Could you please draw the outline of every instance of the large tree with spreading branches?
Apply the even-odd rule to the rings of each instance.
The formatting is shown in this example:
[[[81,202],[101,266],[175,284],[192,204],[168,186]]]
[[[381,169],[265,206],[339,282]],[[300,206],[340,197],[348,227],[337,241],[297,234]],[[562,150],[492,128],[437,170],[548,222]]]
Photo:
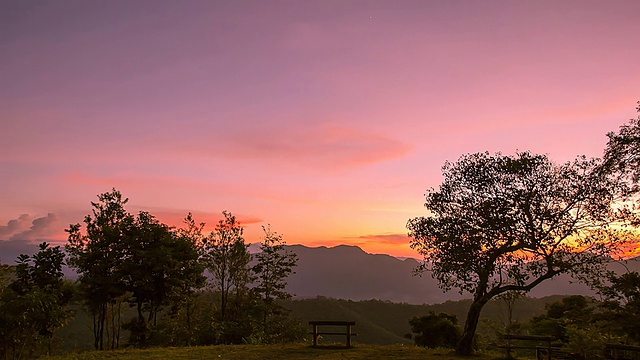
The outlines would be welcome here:
[[[515,155],[491,154],[486,152],[464,155],[455,163],[446,162],[443,168],[444,180],[438,189],[427,190],[425,206],[429,216],[410,219],[407,225],[412,247],[425,257],[419,271],[429,270],[445,291],[456,287],[460,292],[469,292],[473,298],[457,349],[458,354],[469,355],[473,353],[473,341],[481,310],[488,301],[498,295],[511,291],[527,292],[542,282],[563,273],[585,280],[603,270],[603,265],[617,249],[624,236],[614,224],[620,221],[615,205],[619,194],[617,182],[602,169],[602,161],[581,157],[563,164],[556,164],[546,156],[522,152]]]

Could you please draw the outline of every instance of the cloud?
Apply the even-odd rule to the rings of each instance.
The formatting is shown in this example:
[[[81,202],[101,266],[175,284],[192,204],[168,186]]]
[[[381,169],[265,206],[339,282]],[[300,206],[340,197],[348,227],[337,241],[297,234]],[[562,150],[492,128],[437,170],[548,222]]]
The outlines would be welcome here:
[[[377,133],[338,126],[306,126],[293,125],[274,127],[253,127],[249,129],[236,130],[210,141],[206,144],[195,145],[204,147],[207,156],[221,156],[227,158],[247,160],[265,160],[290,163],[300,166],[328,170],[363,166],[400,157],[406,154],[411,150],[410,146],[402,142]]]
[[[204,232],[212,231],[220,220],[224,218],[221,212],[217,213],[199,211],[179,210],[173,210],[159,209],[157,210],[149,210],[149,212],[162,222],[175,227],[180,228],[184,226],[183,220],[189,212],[191,212],[196,223],[204,222],[205,224]],[[238,214],[231,212],[239,223],[244,226],[252,224],[261,223],[265,220],[251,215],[243,214]]]
[[[27,229],[29,224],[30,216],[27,214],[21,214],[17,219],[13,219],[7,222],[7,225],[3,226],[0,226],[0,237],[2,237],[14,234],[14,233],[23,231]]]
[[[46,216],[35,218],[28,214],[22,214],[15,219],[9,220],[5,226],[0,226],[0,263],[14,264],[18,255],[23,254],[32,255],[38,251],[37,244],[41,242],[47,242],[54,245],[60,241],[55,239],[60,232],[57,215],[49,212]]]
[[[58,217],[53,213],[48,213],[46,217],[35,218],[31,223],[31,227],[27,230],[19,232],[13,232],[13,235],[8,239],[11,241],[17,240],[18,241],[31,241],[41,239],[45,237],[53,235],[59,232],[59,228],[53,226],[57,223]]]
[[[359,236],[358,239],[362,239],[366,243],[374,242],[380,244],[397,245],[401,244],[404,245],[409,244],[410,240],[406,234],[375,234],[371,235],[367,235]]]

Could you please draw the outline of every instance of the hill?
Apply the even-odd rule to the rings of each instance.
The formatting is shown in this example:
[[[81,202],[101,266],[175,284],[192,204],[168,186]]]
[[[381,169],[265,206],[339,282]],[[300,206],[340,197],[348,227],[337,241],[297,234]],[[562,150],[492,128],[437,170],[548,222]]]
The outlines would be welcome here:
[[[413,273],[419,263],[414,259],[401,260],[385,254],[370,254],[355,246],[340,245],[335,247],[320,247],[312,248],[301,245],[294,245],[287,247],[296,253],[299,259],[295,274],[289,277],[287,290],[299,299],[321,296],[343,299],[358,300],[378,299],[401,303],[418,304],[434,304],[471,297],[467,294],[463,296],[454,291],[445,293],[437,287],[437,283],[428,272],[416,277]],[[586,286],[576,282],[567,275],[562,275],[550,280],[543,282],[527,295],[534,297],[542,297],[554,295],[579,295],[594,296],[595,292]],[[627,262],[626,266],[631,270],[640,270],[640,257]],[[618,271],[623,271],[624,267],[614,262],[609,268]]]
[[[444,294],[437,286],[436,281],[429,276],[413,276],[413,270],[419,265],[415,259],[400,260],[392,256],[381,254],[368,254],[358,247],[343,245],[329,248],[325,247],[312,248],[301,245],[295,245],[288,248],[297,254],[299,259],[296,274],[289,276],[287,290],[298,298],[307,298],[321,296],[354,300],[363,300],[376,299],[416,304],[429,303],[434,303],[463,298],[454,294]]]

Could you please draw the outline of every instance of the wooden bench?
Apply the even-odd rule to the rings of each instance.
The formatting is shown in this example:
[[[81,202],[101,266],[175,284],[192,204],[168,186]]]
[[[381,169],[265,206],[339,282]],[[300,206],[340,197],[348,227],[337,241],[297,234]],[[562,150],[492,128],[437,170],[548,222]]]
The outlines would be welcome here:
[[[620,344],[607,343],[605,346],[605,353],[606,357],[614,360],[627,359],[640,359],[640,346],[636,346]]]
[[[541,360],[545,358],[551,360],[552,353],[559,351],[557,347],[552,347],[552,343],[555,339],[550,336],[520,335],[509,335],[509,334],[501,336],[501,340],[506,341],[506,344],[498,347],[506,349],[506,356],[509,360],[513,357],[511,355],[513,349],[520,349],[535,350],[536,354],[536,359]],[[518,341],[520,345],[513,345],[511,341]],[[531,344],[531,342],[535,342],[536,344]],[[525,344],[521,343],[525,342]]]
[[[311,334],[313,335],[313,346],[317,346],[318,336],[323,335],[341,335],[346,336],[346,347],[351,347],[351,337],[358,335],[351,332],[352,326],[355,326],[355,322],[347,321],[309,321],[309,325],[312,325],[313,329]],[[340,332],[328,330],[326,331],[319,331],[319,326],[326,327],[338,327],[345,326],[345,332]]]

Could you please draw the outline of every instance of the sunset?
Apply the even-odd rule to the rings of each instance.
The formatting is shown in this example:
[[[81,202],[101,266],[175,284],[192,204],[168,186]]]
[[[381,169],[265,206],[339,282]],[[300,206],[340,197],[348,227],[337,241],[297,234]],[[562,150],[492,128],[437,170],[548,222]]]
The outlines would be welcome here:
[[[422,204],[425,190],[440,184],[440,166],[466,153],[482,151],[513,153],[519,149],[546,154],[559,163],[579,155],[602,156],[607,134],[635,115],[634,106],[640,92],[640,75],[637,71],[640,5],[632,1],[598,2],[475,2],[375,1],[269,2],[195,1],[180,2],[134,1],[87,2],[77,1],[35,2],[8,1],[0,5],[2,63],[0,95],[2,187],[0,233],[3,240],[65,242],[67,225],[81,221],[98,194],[115,187],[130,199],[130,211],[147,210],[169,225],[180,226],[188,211],[211,228],[227,209],[245,223],[248,242],[259,242],[260,226],[269,224],[291,244],[322,245],[353,244],[371,252],[414,257],[418,255],[408,247],[405,226],[408,218],[425,214]]]
[[[629,359],[640,354],[640,243],[638,237],[640,194],[640,2],[628,0],[596,1],[232,0],[0,0],[0,308],[0,358],[29,359],[44,356],[62,360],[74,353],[123,358],[339,359],[426,359],[478,355],[479,360],[512,359]]]

